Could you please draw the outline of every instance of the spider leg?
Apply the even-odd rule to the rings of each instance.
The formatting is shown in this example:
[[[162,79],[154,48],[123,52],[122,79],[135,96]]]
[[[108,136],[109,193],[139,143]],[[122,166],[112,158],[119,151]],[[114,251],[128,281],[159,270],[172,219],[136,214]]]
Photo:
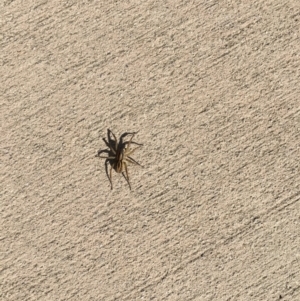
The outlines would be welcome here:
[[[129,135],[132,135],[132,137],[140,131],[136,131],[138,132],[128,132],[124,133],[119,137],[123,139],[124,138]]]
[[[139,146],[137,147],[136,148],[131,150],[129,148],[125,149],[128,151],[126,152],[125,153],[125,154],[128,158],[128,156],[133,154],[135,151],[136,150],[142,146]]]
[[[144,144],[137,143],[133,141],[127,141],[123,143],[123,147],[124,146],[128,144],[130,145],[131,143],[141,146]]]
[[[110,178],[111,190],[113,189],[112,176],[112,171],[113,167],[111,165],[110,172],[110,176],[109,180]]]
[[[134,136],[137,132],[133,133],[132,134],[132,135],[129,141],[128,146],[129,147],[131,143]]]
[[[109,174],[108,171],[108,166],[109,160],[108,158],[105,162],[105,168],[107,176],[110,182],[111,188],[112,189],[113,189],[112,178],[112,167],[111,165],[110,172]]]
[[[107,150],[99,150],[96,156],[96,157],[103,158],[111,160],[115,159],[116,158],[108,155],[111,155],[111,151]],[[99,155],[102,153],[107,153],[108,156],[106,157]]]
[[[110,176],[108,172],[108,166],[109,160],[108,158],[105,162],[105,168],[106,174],[109,180],[111,185],[111,190],[112,188],[112,182],[111,173],[111,169],[110,172]]]
[[[105,142],[105,143],[108,148],[110,148],[110,146],[106,139],[104,138],[101,139]]]
[[[105,157],[100,156],[101,153],[105,153],[109,154],[109,150],[99,150],[97,153],[96,157],[107,158]]]
[[[135,160],[132,158],[128,156],[127,156],[126,160],[131,163],[138,165],[142,167],[145,167],[143,166]]]
[[[108,148],[110,149],[113,154],[116,154],[116,150],[110,142],[113,142],[111,140],[107,141],[104,137],[103,140]]]
[[[125,176],[123,171],[122,174],[125,178],[129,186],[129,187],[131,191],[131,184],[130,183],[128,171],[127,164],[124,160],[123,163],[125,168],[126,176]]]
[[[133,138],[135,135],[136,133],[137,135],[138,131],[136,132],[127,132],[121,135],[120,138],[120,145],[121,143],[122,147],[125,147],[126,143],[127,144],[130,146],[131,143]],[[128,135],[132,135],[129,141],[123,142],[123,139]]]

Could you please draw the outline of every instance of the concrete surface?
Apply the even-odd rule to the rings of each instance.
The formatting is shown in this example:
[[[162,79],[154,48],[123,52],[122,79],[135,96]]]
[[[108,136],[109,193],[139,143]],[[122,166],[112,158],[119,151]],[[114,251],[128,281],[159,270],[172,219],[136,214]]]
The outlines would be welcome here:
[[[0,300],[294,300],[300,300],[300,27],[300,1],[254,1],[77,1],[39,0],[35,1],[5,0],[0,3],[0,30],[1,190],[1,235]],[[114,191],[110,190],[103,160],[94,157],[99,149],[106,148],[101,138],[106,136],[107,127],[119,135],[128,131],[139,131],[135,141],[145,144],[133,157],[146,167],[129,166],[132,192],[120,174],[113,173]]]

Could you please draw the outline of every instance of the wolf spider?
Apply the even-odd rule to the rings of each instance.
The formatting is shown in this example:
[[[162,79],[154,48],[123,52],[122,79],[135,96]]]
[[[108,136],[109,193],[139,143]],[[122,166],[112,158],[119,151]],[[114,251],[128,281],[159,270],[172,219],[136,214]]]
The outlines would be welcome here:
[[[128,171],[127,163],[132,163],[138,165],[143,166],[133,159],[131,156],[135,150],[141,147],[143,145],[132,141],[133,137],[139,132],[125,133],[121,135],[118,142],[116,137],[112,131],[108,129],[107,132],[108,141],[104,137],[103,140],[109,149],[103,150],[99,150],[96,156],[100,158],[106,158],[105,165],[106,173],[109,179],[111,185],[111,189],[113,189],[112,178],[112,168],[118,173],[122,173],[128,184],[131,191],[131,186],[129,178]],[[130,141],[123,141],[127,135],[131,135]],[[139,146],[131,150],[131,144],[135,144]],[[108,173],[108,169],[107,165],[109,162],[111,166],[109,174]],[[102,153],[107,153],[108,155],[107,157],[99,155]],[[126,174],[125,177],[124,170]],[[112,134],[113,140],[111,137]]]

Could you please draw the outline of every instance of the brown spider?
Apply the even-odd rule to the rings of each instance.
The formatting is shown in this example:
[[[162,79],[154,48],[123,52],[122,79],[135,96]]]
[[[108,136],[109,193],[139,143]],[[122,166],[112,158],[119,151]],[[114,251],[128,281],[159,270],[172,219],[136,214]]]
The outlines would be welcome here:
[[[137,149],[143,145],[132,141],[135,134],[139,132],[126,133],[122,134],[119,139],[119,143],[116,138],[116,137],[112,131],[108,129],[107,132],[108,141],[104,137],[103,140],[109,149],[103,150],[98,151],[97,157],[104,158],[106,159],[105,164],[106,173],[110,181],[111,189],[113,189],[112,178],[112,168],[118,173],[122,173],[128,184],[131,191],[131,187],[129,179],[127,163],[131,163],[142,166],[142,165],[129,156]],[[129,141],[122,141],[128,135],[132,135]],[[135,144],[140,146],[133,149],[130,148],[131,144]],[[107,158],[99,155],[104,152],[108,154]],[[109,162],[111,166],[109,175],[107,165]],[[126,177],[124,173],[124,169],[126,173]],[[110,137],[113,136],[114,140]]]

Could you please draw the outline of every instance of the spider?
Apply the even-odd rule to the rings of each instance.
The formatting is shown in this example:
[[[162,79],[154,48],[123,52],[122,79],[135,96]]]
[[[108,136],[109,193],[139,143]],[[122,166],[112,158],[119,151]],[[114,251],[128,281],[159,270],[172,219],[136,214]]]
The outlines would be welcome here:
[[[103,140],[109,149],[103,150],[99,150],[96,156],[100,158],[106,158],[105,165],[106,173],[109,179],[111,185],[111,189],[113,189],[112,178],[112,168],[118,173],[122,173],[128,184],[131,191],[131,186],[129,178],[128,171],[127,163],[132,163],[144,167],[136,161],[131,157],[130,157],[136,149],[140,148],[143,145],[132,141],[133,137],[139,132],[125,133],[121,135],[118,142],[116,137],[112,131],[108,129],[107,132],[108,141],[104,137]],[[130,141],[123,141],[127,135],[131,135]],[[108,154],[107,158],[99,155],[104,152]],[[139,146],[131,150],[131,144],[135,144]],[[107,165],[109,162],[111,166],[109,175]],[[114,140],[110,137],[113,136]],[[126,174],[125,177],[124,170]]]

